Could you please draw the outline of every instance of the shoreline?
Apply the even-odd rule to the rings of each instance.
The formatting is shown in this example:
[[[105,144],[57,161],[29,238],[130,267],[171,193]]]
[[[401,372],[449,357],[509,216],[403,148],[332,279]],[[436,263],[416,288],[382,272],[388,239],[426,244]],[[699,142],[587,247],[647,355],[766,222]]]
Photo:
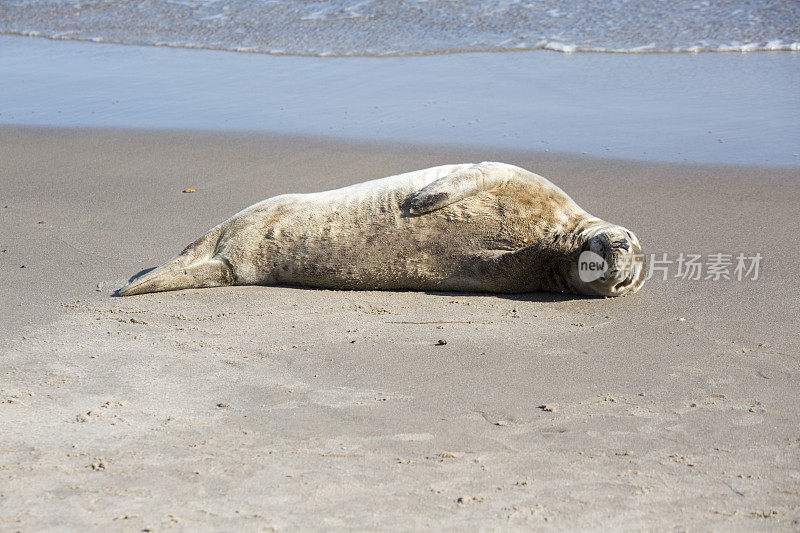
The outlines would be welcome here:
[[[545,51],[563,54],[663,54],[695,54],[761,53],[784,52],[795,53],[800,52],[800,43],[785,43],[780,40],[767,40],[762,43],[749,43],[738,47],[731,45],[721,45],[716,49],[708,49],[697,46],[668,50],[651,50],[644,46],[629,49],[593,48],[579,48],[574,45],[553,41],[528,47],[518,47],[487,49],[463,49],[379,54],[357,53],[348,54],[287,52],[280,50],[264,50],[248,47],[230,48],[207,45],[194,45],[190,43],[146,42],[131,42],[108,40],[97,38],[72,36],[66,37],[60,34],[46,35],[37,30],[25,31],[6,30],[0,32],[0,36],[21,37],[54,41],[91,43],[126,46],[166,48],[220,52],[259,54],[278,56],[326,58],[380,58],[432,56],[458,54],[485,54]]]

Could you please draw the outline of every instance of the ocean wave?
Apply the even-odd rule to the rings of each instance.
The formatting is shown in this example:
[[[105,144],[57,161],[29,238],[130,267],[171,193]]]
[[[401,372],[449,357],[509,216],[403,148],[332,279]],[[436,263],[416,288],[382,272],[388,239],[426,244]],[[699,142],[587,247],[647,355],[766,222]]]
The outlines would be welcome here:
[[[145,3],[96,0],[9,0],[0,4],[0,33],[82,41],[221,50],[282,55],[339,56],[393,56],[475,52],[547,50],[565,53],[670,53],[800,51],[800,2],[727,0],[712,3],[707,0],[677,0],[669,3],[652,0],[345,0],[295,2],[287,0],[151,0]]]

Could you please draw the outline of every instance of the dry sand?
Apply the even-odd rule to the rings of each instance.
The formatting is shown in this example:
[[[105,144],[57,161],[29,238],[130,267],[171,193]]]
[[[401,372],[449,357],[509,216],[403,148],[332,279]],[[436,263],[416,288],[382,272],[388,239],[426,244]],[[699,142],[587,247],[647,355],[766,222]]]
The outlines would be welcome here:
[[[220,530],[512,528],[663,530],[788,530],[800,528],[800,412],[797,265],[800,170],[678,166],[521,154],[401,146],[353,145],[309,139],[184,134],[29,130],[0,128],[0,334],[0,530]],[[355,292],[256,287],[191,290],[121,299],[112,295],[131,275],[165,261],[198,235],[245,206],[278,193],[321,190],[436,164],[490,159],[517,164],[553,179],[591,213],[635,229],[647,252],[760,252],[764,257],[758,282],[650,280],[639,294],[619,299],[586,299],[544,294],[506,296],[399,292]]]

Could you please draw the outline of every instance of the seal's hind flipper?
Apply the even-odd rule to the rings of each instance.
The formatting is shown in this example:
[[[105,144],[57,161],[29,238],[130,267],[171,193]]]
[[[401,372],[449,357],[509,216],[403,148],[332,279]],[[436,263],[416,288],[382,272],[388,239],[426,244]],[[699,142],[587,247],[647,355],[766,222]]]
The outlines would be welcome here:
[[[217,226],[200,238],[186,247],[178,256],[163,265],[132,280],[116,294],[123,296],[128,296],[146,293],[193,288],[224,286],[233,284],[235,280],[233,270],[227,261],[216,256],[217,248],[222,230],[222,226]]]
[[[503,163],[482,162],[444,176],[427,185],[413,196],[409,201],[409,212],[413,215],[419,215],[440,209],[468,197],[503,186],[512,178],[517,168]]]
[[[117,293],[121,296],[128,296],[146,293],[184,289],[223,286],[233,284],[233,274],[227,262],[213,258],[189,265],[185,265],[180,256],[172,261],[133,280]]]

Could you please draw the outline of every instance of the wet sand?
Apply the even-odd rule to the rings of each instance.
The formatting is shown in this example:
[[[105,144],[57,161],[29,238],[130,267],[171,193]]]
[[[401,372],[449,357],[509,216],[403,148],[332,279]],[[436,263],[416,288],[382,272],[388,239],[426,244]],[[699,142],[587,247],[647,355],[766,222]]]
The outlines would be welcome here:
[[[570,153],[600,158],[731,165],[800,166],[800,92],[800,53],[716,54],[561,54],[542,51],[510,53],[473,53],[391,58],[316,58],[59,41],[0,35],[0,124],[16,126],[243,132],[336,138],[357,141],[399,142],[490,149]]]
[[[378,529],[541,527],[607,529],[788,530],[800,527],[800,393],[798,382],[797,206],[800,202],[800,170],[623,162],[547,154],[392,144],[353,144],[305,138],[209,134],[22,129],[0,128],[0,292],[2,370],[0,381],[0,521],[7,530],[80,529],[283,530],[317,528]],[[254,202],[276,194],[322,190],[437,164],[500,159],[548,176],[591,213],[635,230],[648,253],[760,253],[763,257],[758,281],[650,280],[637,295],[616,299],[589,299],[548,294],[502,295],[331,291],[281,287],[231,287],[119,298],[112,295],[133,274],[162,263],[207,229]]]

